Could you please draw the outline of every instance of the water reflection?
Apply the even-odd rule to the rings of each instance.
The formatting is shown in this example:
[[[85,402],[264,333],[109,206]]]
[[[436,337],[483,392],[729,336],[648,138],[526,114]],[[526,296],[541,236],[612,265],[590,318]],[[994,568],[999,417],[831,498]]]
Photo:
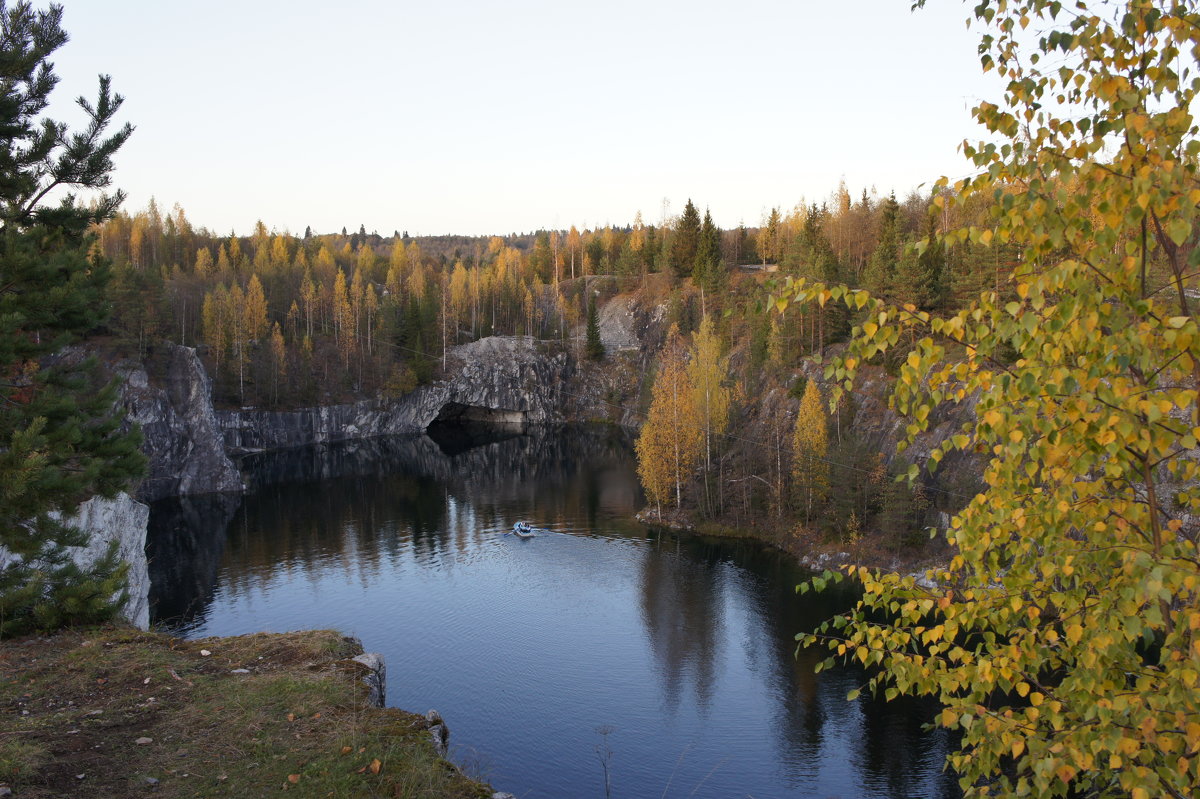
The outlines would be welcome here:
[[[707,714],[711,703],[715,667],[714,663],[722,622],[721,581],[718,576],[719,561],[711,557],[685,557],[681,551],[682,542],[677,538],[656,539],[654,551],[648,550],[642,561],[641,580],[641,609],[647,637],[656,660],[664,698],[663,704],[668,713],[677,710],[681,692],[690,685],[700,709]]]
[[[212,595],[224,549],[226,527],[241,503],[241,496],[229,494],[212,494],[203,496],[166,499],[152,504],[146,549],[151,586],[149,596],[152,618],[158,625],[184,629],[202,623]]]
[[[922,729],[934,709],[918,703],[845,702],[845,693],[864,679],[856,670],[813,671],[821,652],[794,652],[794,638],[850,603],[849,589],[798,598],[793,587],[806,576],[785,557],[749,543],[651,534],[628,520],[641,503],[627,439],[610,431],[573,430],[516,436],[380,439],[248,458],[242,463],[254,492],[244,499],[214,498],[156,507],[153,546],[158,618],[181,614],[184,633],[198,635],[328,626],[358,634],[390,663],[389,702],[414,709],[437,707],[450,720],[459,757],[488,763],[488,779],[522,797],[603,796],[602,772],[596,760],[597,727],[611,725],[613,794],[628,798],[686,796],[954,797],[958,791],[941,770],[947,741]],[[520,517],[550,531],[527,542],[503,534]]]

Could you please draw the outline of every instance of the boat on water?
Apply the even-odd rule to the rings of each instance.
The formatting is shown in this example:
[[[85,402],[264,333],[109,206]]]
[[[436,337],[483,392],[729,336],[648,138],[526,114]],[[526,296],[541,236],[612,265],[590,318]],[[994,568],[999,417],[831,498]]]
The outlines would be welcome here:
[[[534,528],[524,521],[519,521],[515,523],[511,532],[519,538],[530,538],[535,537]]]

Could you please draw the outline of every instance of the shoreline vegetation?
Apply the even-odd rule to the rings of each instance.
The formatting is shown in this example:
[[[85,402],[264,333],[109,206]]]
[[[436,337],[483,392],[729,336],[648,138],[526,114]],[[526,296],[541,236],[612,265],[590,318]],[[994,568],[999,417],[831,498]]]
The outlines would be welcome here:
[[[107,626],[10,640],[0,652],[0,729],[0,784],[22,799],[71,795],[187,797],[259,796],[270,792],[295,790],[306,796],[398,796],[434,799],[475,799],[493,796],[491,788],[466,776],[436,752],[427,717],[368,704],[367,667],[351,659],[363,651],[357,641],[328,630],[186,640],[124,627]]]

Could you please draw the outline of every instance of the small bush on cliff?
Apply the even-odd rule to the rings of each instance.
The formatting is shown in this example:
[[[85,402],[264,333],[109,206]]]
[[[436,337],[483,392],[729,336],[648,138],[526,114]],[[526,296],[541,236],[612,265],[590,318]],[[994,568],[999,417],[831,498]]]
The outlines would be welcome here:
[[[133,130],[127,125],[107,138],[104,133],[122,103],[101,76],[97,102],[78,101],[90,120],[82,132],[69,134],[64,124],[39,118],[56,83],[48,57],[67,40],[59,6],[36,12],[24,1],[11,7],[0,0],[0,239],[0,545],[13,556],[0,570],[0,636],[103,618],[113,614],[112,598],[124,575],[112,555],[87,569],[71,564],[65,547],[85,544],[83,535],[63,522],[56,512],[69,512],[91,495],[114,495],[142,467],[136,436],[120,433],[120,420],[113,410],[114,387],[97,385],[91,362],[55,355],[104,320],[108,266],[102,259],[89,256],[88,226],[110,217],[123,197],[119,192],[83,207],[69,194],[56,206],[40,205],[46,194],[61,187],[106,188],[113,155]]]

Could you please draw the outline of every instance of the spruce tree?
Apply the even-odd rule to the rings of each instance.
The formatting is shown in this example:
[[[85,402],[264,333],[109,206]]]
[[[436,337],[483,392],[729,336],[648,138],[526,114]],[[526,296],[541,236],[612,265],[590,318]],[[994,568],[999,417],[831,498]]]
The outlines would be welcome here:
[[[681,278],[692,274],[700,241],[701,225],[699,214],[694,204],[689,198],[671,239],[669,255],[670,264],[676,276]]]
[[[701,285],[711,296],[725,287],[727,276],[724,263],[721,258],[720,241],[720,232],[713,222],[710,212],[707,210],[700,230],[697,249],[693,266],[693,276],[697,284]]]
[[[944,245],[937,239],[936,220],[932,214],[927,218],[926,237],[926,247],[919,253],[905,252],[898,262],[893,281],[893,297],[900,303],[910,303],[922,310],[931,310],[939,306],[943,300]]]
[[[85,535],[61,521],[81,503],[93,495],[114,496],[143,465],[135,435],[120,432],[120,419],[112,408],[115,386],[100,384],[93,363],[63,350],[102,322],[107,310],[104,292],[109,276],[108,264],[90,252],[89,226],[112,216],[124,196],[120,192],[102,196],[84,207],[70,193],[54,206],[40,204],[52,190],[67,187],[101,189],[109,185],[112,157],[133,130],[128,124],[109,136],[104,135],[123,99],[110,91],[110,78],[101,75],[97,102],[77,101],[89,119],[83,131],[69,134],[64,124],[39,117],[58,78],[52,74],[51,54],[66,42],[60,5],[36,12],[24,1],[11,7],[0,0],[0,237],[0,546],[11,555],[0,569],[0,636],[107,618],[114,613],[113,595],[121,589],[124,571],[112,554],[90,568],[80,569],[70,561],[65,547],[86,544]]]
[[[597,305],[594,294],[589,296],[587,312],[586,335],[586,354],[589,359],[597,361],[602,360],[605,354],[605,349],[601,339],[598,321]]]
[[[879,237],[876,247],[872,254],[864,276],[865,287],[874,294],[879,295],[887,294],[892,290],[895,274],[901,251],[899,207],[893,192],[882,205]]]

